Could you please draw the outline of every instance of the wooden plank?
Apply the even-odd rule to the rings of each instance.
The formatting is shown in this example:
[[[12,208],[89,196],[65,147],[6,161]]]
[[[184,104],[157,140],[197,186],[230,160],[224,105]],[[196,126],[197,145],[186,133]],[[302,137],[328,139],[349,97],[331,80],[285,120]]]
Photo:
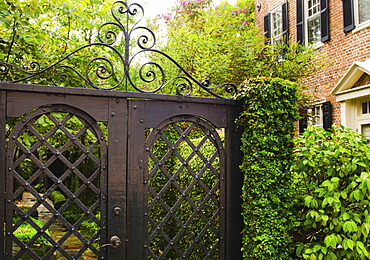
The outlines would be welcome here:
[[[235,120],[239,115],[241,111],[239,107],[229,107],[228,120],[228,126],[226,129],[225,138],[227,162],[226,171],[226,191],[227,195],[226,202],[226,210],[227,214],[226,219],[226,236],[225,240],[226,250],[226,254],[224,259],[233,259],[237,260],[242,259],[242,254],[241,250],[242,244],[242,237],[241,233],[244,223],[243,225],[241,202],[242,204],[241,194],[243,182],[243,176],[239,168],[241,164],[242,155],[240,150],[241,142],[241,129],[236,127]]]
[[[213,98],[197,97],[174,95],[169,95],[153,93],[141,92],[132,92],[109,90],[104,90],[64,87],[48,86],[28,84],[18,84],[12,83],[0,82],[0,90],[6,90],[18,92],[23,91],[21,92],[43,93],[63,95],[95,96],[100,97],[111,97],[133,99],[138,99],[159,100],[164,101],[187,102],[196,103],[215,104],[240,105],[240,100],[227,99]]]
[[[37,107],[48,105],[53,105],[60,104],[73,106],[84,111],[94,118],[97,121],[101,121],[106,122],[108,119],[108,97],[84,97],[71,95],[61,94],[47,94],[43,93],[21,92],[8,92],[7,109],[7,117],[20,117],[27,112]]]
[[[149,247],[146,242],[147,236],[147,226],[148,224],[145,213],[144,208],[147,208],[148,202],[148,193],[147,186],[144,182],[145,166],[144,157],[145,121],[144,117],[145,111],[145,101],[129,101],[129,115],[128,120],[129,124],[128,141],[128,177],[127,175],[128,189],[127,206],[128,220],[127,224],[129,228],[128,231],[128,246],[127,250],[128,255],[127,259],[147,259],[145,256],[145,249]]]
[[[108,124],[108,204],[107,212],[108,214],[108,234],[107,243],[109,243],[110,237],[117,236],[121,239],[121,244],[117,248],[107,247],[106,248],[108,255],[107,259],[126,259],[126,249],[127,245],[126,240],[127,231],[126,226],[126,219],[127,215],[126,210],[126,191],[127,145],[127,100],[125,99],[109,98],[109,114],[110,116]]]
[[[182,102],[177,102],[155,101],[148,101],[146,105],[147,109],[151,113],[147,113],[145,123],[146,123],[146,127],[150,128],[154,127],[163,121],[171,117],[179,115],[191,115],[200,117],[205,119],[215,125],[216,127],[223,128],[227,126],[227,106],[214,104],[205,104]]]
[[[0,91],[0,259],[6,259],[4,249],[5,249],[4,244],[4,227],[5,219],[4,221],[5,211],[5,176],[6,172],[5,157],[5,141],[6,119],[6,91]]]

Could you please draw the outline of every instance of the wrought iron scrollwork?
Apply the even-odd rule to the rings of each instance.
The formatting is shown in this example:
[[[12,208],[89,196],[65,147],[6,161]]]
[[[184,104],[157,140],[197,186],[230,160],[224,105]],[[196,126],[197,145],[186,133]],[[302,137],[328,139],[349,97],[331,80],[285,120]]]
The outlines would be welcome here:
[[[119,90],[158,93],[166,88],[173,88],[177,95],[191,96],[195,87],[202,89],[210,96],[221,98],[233,98],[237,93],[237,89],[234,83],[225,83],[220,85],[212,86],[208,80],[200,82],[191,75],[177,62],[167,54],[154,48],[157,42],[156,36],[152,30],[143,26],[138,26],[144,17],[144,8],[138,3],[130,3],[118,0],[112,4],[111,13],[114,20],[103,24],[97,29],[97,36],[98,42],[88,44],[78,48],[53,64],[43,68],[39,62],[31,62],[27,69],[7,62],[0,62],[0,82],[2,77],[9,83],[28,82],[32,79],[38,77],[47,78],[51,85],[66,87],[72,85],[72,81],[77,79],[84,82],[89,86],[96,89],[115,89]],[[158,60],[147,59],[151,55],[159,55],[161,61],[165,60],[180,71],[179,75],[174,76],[166,74],[165,69]],[[66,61],[80,54],[90,53],[90,56],[83,70]],[[139,49],[136,53],[132,54],[134,48]],[[11,75],[22,75],[13,79]],[[131,43],[135,37],[136,43]],[[13,69],[16,73],[12,73]]]

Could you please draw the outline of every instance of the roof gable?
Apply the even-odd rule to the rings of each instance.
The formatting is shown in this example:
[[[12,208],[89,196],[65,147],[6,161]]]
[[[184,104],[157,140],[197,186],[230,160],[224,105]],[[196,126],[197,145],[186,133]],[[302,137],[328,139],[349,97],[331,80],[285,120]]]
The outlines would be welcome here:
[[[347,91],[348,90],[352,89],[354,85],[359,86],[356,84],[361,77],[362,77],[364,73],[370,75],[370,59],[367,59],[363,62],[354,62],[341,79],[336,85],[334,89],[332,90],[332,94],[337,95]]]

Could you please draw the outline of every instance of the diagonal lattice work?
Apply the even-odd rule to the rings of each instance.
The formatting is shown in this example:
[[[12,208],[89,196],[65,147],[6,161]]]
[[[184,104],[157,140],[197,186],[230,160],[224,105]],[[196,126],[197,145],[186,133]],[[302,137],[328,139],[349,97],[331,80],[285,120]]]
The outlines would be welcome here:
[[[148,189],[148,196],[147,217],[148,221],[147,250],[148,259],[221,259],[223,254],[222,249],[224,230],[223,226],[224,218],[224,196],[221,192],[224,186],[224,153],[222,141],[216,129],[206,121],[193,116],[178,116],[163,122],[151,131],[148,135],[146,145],[148,172],[145,183]]]
[[[12,252],[10,259],[50,259],[55,256],[65,259],[76,259],[88,255],[88,259],[99,259],[99,245],[98,241],[102,235],[102,227],[105,221],[105,196],[106,178],[104,173],[106,166],[106,146],[103,130],[92,117],[77,109],[66,105],[54,105],[36,109],[26,115],[15,125],[9,138],[7,150],[6,233],[6,242],[7,252]],[[24,204],[24,195],[28,196],[27,205]],[[28,236],[22,235],[26,229]]]

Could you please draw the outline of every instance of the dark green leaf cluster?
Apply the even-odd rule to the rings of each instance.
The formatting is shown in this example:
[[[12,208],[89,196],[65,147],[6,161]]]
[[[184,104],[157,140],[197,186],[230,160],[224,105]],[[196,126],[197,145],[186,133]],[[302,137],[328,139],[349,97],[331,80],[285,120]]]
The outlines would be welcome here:
[[[305,259],[370,259],[369,247],[370,241],[369,237],[370,225],[370,217],[368,208],[370,199],[370,148],[368,140],[364,137],[342,126],[334,125],[330,132],[320,128],[312,127],[308,128],[303,135],[296,139],[297,150],[295,156],[296,163],[294,167],[297,177],[296,187],[300,199],[296,213],[300,220],[301,225],[297,228],[297,255]]]
[[[242,194],[243,203],[242,205],[244,222],[242,251],[245,259],[290,259],[292,252],[292,240],[290,234],[295,224],[295,220],[292,211],[294,190],[292,184],[292,175],[290,168],[293,161],[293,138],[295,127],[295,123],[299,117],[297,108],[300,98],[299,86],[295,83],[277,78],[262,77],[243,82],[239,98],[243,99],[244,109],[237,121],[240,127],[243,127],[242,142],[243,161],[240,167],[244,175],[244,180]]]

